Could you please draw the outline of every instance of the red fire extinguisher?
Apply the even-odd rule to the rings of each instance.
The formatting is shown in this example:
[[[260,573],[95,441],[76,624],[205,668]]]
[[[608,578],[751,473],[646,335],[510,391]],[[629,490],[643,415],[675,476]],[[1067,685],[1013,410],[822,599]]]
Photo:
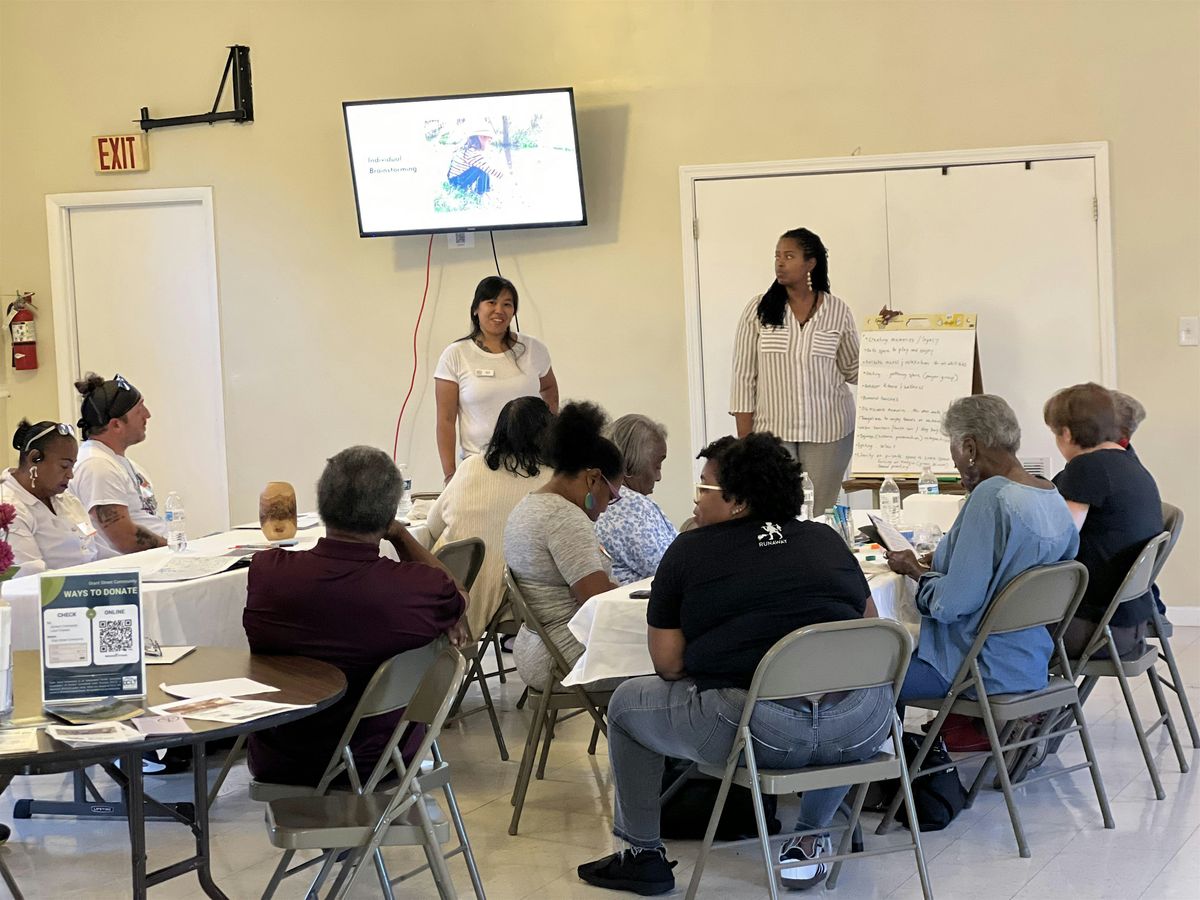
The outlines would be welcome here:
[[[35,317],[34,312],[36,308],[32,302],[33,292],[18,292],[15,300],[7,306],[6,323],[10,331],[12,346],[12,365],[15,370],[34,370],[38,369]]]

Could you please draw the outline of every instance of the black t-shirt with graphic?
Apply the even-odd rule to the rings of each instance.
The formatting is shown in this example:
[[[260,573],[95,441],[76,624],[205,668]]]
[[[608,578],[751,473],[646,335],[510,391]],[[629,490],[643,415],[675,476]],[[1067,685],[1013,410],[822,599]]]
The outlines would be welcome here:
[[[668,548],[654,577],[647,615],[648,626],[664,629],[682,629],[685,638],[684,667],[700,690],[724,687],[748,688],[759,661],[778,640],[794,630],[811,624],[862,618],[869,589],[858,563],[837,532],[823,524],[792,520],[782,523],[740,519],[683,532]]]

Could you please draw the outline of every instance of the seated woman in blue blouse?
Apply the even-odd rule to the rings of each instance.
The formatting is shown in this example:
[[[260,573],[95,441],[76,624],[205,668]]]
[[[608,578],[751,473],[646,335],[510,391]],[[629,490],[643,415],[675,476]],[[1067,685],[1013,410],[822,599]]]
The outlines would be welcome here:
[[[601,545],[613,560],[613,579],[622,586],[654,575],[665,552],[677,535],[677,530],[650,495],[662,477],[662,466],[667,454],[665,427],[643,415],[629,414],[617,419],[608,429],[607,436],[621,451],[625,466],[623,502],[609,506],[596,521],[596,529]]]
[[[942,431],[949,437],[951,457],[970,495],[954,524],[926,565],[910,551],[888,553],[890,569],[919,580],[916,603],[922,614],[920,636],[899,700],[944,697],[974,640],[990,601],[1015,577],[1031,567],[1074,559],[1079,546],[1078,533],[1065,501],[1051,483],[1028,474],[1016,458],[1021,432],[1014,412],[1001,397],[983,394],[954,400],[943,418]],[[1048,629],[1039,627],[989,637],[980,655],[980,667],[988,693],[1027,692],[1045,687],[1053,643]]]

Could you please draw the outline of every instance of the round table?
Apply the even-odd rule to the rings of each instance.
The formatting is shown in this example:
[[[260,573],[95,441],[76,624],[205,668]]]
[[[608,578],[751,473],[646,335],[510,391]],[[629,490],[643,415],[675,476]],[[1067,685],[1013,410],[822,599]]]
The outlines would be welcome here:
[[[47,774],[78,770],[99,763],[121,787],[130,833],[134,900],[146,897],[147,887],[195,870],[202,888],[209,897],[225,898],[210,877],[206,742],[267,729],[309,716],[336,703],[346,691],[346,679],[339,669],[327,663],[296,656],[261,656],[242,650],[201,646],[172,665],[148,667],[148,693],[139,703],[148,708],[177,700],[159,689],[156,683],[191,683],[243,676],[280,689],[266,696],[273,702],[310,705],[244,723],[228,724],[189,719],[190,733],[147,736],[144,740],[91,747],[69,747],[48,737],[42,729],[38,734],[38,749],[35,753],[0,755],[0,792],[15,775]],[[141,761],[145,751],[192,746],[194,801],[191,815],[179,810],[180,804],[166,806],[144,795]],[[146,872],[145,822],[147,802],[193,829],[197,851],[192,857],[151,872]],[[14,652],[14,725],[42,718],[40,653],[33,651]],[[120,769],[111,763],[120,760]]]

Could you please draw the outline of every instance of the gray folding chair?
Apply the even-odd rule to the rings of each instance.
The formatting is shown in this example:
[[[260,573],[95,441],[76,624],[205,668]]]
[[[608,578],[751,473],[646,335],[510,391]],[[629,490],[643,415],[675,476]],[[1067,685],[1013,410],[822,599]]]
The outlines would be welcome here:
[[[328,900],[345,897],[366,859],[375,859],[377,869],[382,865],[380,849],[386,846],[422,846],[441,898],[457,897],[440,845],[449,840],[450,830],[436,802],[429,795],[419,761],[430,755],[466,671],[466,660],[452,647],[438,653],[408,703],[402,720],[366,782],[355,793],[327,793],[314,796],[288,797],[269,801],[266,817],[268,836],[273,845],[293,853],[300,850],[321,850],[321,868],[306,896],[319,897],[322,884],[338,860],[339,851],[349,850],[327,896]],[[426,730],[411,766],[404,763],[400,749],[413,727],[424,725]],[[386,786],[385,781],[394,776],[399,782],[393,787]],[[385,896],[391,896],[390,887],[384,887]],[[346,774],[355,772],[351,764]]]
[[[1120,605],[1145,595],[1155,575],[1161,568],[1159,561],[1169,549],[1170,533],[1165,531],[1147,542],[1130,568],[1092,635],[1079,659],[1071,661],[1071,671],[1080,679],[1079,690],[1080,704],[1084,703],[1102,678],[1115,676],[1120,687],[1157,799],[1165,799],[1165,794],[1148,737],[1161,726],[1166,726],[1181,772],[1189,772],[1189,766],[1164,694],[1156,666],[1158,655],[1157,646],[1146,644],[1139,654],[1120,657],[1111,630],[1110,622]],[[1143,674],[1149,679],[1159,715],[1147,728],[1142,721],[1129,680]],[[1095,656],[1103,650],[1107,652],[1105,659]]]
[[[391,712],[409,705],[415,691],[432,664],[439,658],[447,644],[442,638],[423,647],[399,654],[381,664],[366,687],[335,748],[317,786],[291,785],[252,780],[248,789],[252,799],[267,802],[286,798],[321,796],[334,791],[345,791],[346,787],[339,787],[344,777],[353,792],[361,794],[365,791],[349,742],[362,720]],[[484,892],[465,826],[451,783],[451,767],[442,757],[436,739],[431,747],[432,760],[414,756],[414,763],[419,761],[422,767],[420,785],[427,794],[442,789],[459,844],[443,856],[447,859],[462,853],[478,900],[484,900]],[[296,850],[286,849],[263,894],[263,900],[270,898],[284,878],[304,870],[322,861],[322,856],[289,869]],[[392,898],[391,886],[426,870],[428,864],[392,879],[379,853],[374,861],[384,897]],[[406,720],[401,722],[392,737],[397,739],[407,727]]]
[[[1193,748],[1200,748],[1200,734],[1187,695],[1184,683],[1170,643],[1171,629],[1165,619],[1159,612],[1156,603],[1149,626],[1149,637],[1158,641],[1161,655],[1168,667],[1170,678],[1160,675],[1159,681],[1176,694],[1190,737]],[[1184,516],[1182,510],[1164,501],[1163,506],[1164,530],[1171,536],[1157,559],[1151,579],[1152,584],[1156,581],[1182,531]]]
[[[487,711],[500,754],[501,760],[508,761],[509,755],[492,698],[482,668],[482,660],[486,650],[486,643],[482,641],[459,648],[468,662],[468,673],[452,707],[451,716],[452,721],[457,721],[479,712]],[[448,543],[439,548],[435,555],[465,589],[471,591],[482,565],[487,550],[482,538],[474,537]],[[460,706],[471,684],[479,686],[484,705],[462,712]]]
[[[903,801],[911,821],[916,821],[911,785],[902,749],[902,725],[894,710],[891,714],[893,752],[881,752],[863,762],[785,770],[759,768],[750,731],[750,722],[756,701],[792,699],[819,694],[889,685],[896,700],[912,653],[912,639],[902,625],[884,618],[818,624],[794,631],[777,642],[760,661],[747,694],[734,742],[724,768],[700,763],[699,771],[722,780],[686,896],[688,900],[695,898],[731,783],[750,788],[760,845],[772,900],[777,900],[776,872],[796,863],[778,863],[771,850],[762,797],[848,785],[857,785],[848,824],[789,834],[784,839],[833,831],[843,831],[837,855],[821,858],[835,863],[826,884],[835,889],[843,860],[913,850],[925,899],[932,896],[918,828],[913,830],[910,844],[877,848],[851,855],[851,841],[871,782],[898,778],[902,787],[897,796]],[[721,847],[744,845],[748,841],[735,841]]]
[[[532,684],[527,687],[529,697],[536,705],[523,752],[518,777],[511,800],[514,809],[509,829],[509,835],[516,835],[540,742],[541,752],[536,775],[539,780],[543,779],[549,751],[560,710],[570,710],[589,713],[595,722],[588,752],[594,755],[600,732],[608,735],[602,711],[607,707],[613,691],[586,691],[579,685],[565,686],[560,683],[572,669],[560,651],[550,639],[536,616],[531,613],[517,584],[507,566],[504,572],[505,584],[517,615],[542,641],[553,660],[552,683],[546,691]]]
[[[1014,578],[990,603],[972,645],[955,676],[947,697],[907,700],[906,704],[938,712],[909,768],[914,779],[977,759],[986,759],[967,795],[966,808],[972,806],[985,779],[995,765],[1021,858],[1031,856],[1013,794],[1014,785],[1009,776],[1007,754],[1015,754],[1039,741],[1039,737],[1025,738],[1018,733],[1027,718],[1048,712],[1047,722],[1056,722],[1055,731],[1042,734],[1041,739],[1079,733],[1087,762],[1025,778],[1019,787],[1088,767],[1106,829],[1115,827],[1081,704],[1063,642],[1065,631],[1086,590],[1088,572],[1081,563],[1070,561],[1032,568]],[[1056,626],[1053,639],[1061,675],[1051,674],[1046,687],[1032,692],[988,695],[979,664],[979,657],[990,636],[1047,626]],[[950,713],[982,718],[990,745],[989,750],[965,755],[946,765],[921,768]],[[881,835],[892,827],[900,800],[894,799],[876,831]],[[1057,714],[1066,707],[1070,712],[1061,719]]]

